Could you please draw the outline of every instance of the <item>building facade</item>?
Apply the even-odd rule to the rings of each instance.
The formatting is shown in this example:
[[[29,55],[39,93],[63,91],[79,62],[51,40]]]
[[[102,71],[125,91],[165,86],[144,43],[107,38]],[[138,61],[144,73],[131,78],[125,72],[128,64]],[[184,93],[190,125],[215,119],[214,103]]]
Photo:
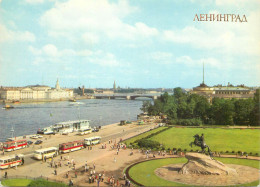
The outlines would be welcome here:
[[[69,89],[64,89],[60,88],[59,81],[57,80],[55,88],[52,88],[48,86],[40,85],[36,85],[25,87],[1,87],[0,90],[0,99],[7,100],[28,100],[47,99],[57,99],[70,98],[74,97],[73,90]]]

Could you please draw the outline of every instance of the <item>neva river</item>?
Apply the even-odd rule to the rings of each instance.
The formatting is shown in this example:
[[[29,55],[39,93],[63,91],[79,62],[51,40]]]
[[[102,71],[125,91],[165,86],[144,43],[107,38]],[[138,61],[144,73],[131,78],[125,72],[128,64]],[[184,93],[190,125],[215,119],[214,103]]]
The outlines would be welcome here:
[[[11,132],[12,126],[14,130],[14,136],[21,136],[26,135],[35,134],[38,129],[52,125],[59,122],[82,119],[86,119],[90,120],[91,127],[98,126],[102,126],[113,123],[117,123],[121,120],[136,120],[141,108],[142,104],[142,100],[94,100],[91,99],[87,100],[79,100],[80,104],[75,103],[66,101],[62,102],[40,103],[14,104],[13,106],[16,108],[7,110],[2,109],[3,105],[0,105],[0,142],[12,136]]]

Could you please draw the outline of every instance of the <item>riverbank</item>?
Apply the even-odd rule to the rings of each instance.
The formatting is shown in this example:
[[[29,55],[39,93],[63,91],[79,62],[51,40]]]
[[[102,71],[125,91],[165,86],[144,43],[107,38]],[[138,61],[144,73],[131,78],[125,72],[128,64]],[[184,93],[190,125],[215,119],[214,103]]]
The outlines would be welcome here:
[[[11,104],[28,103],[36,103],[53,102],[68,101],[75,98],[61,98],[59,99],[20,99],[19,102],[15,102],[11,100],[0,100],[0,104]],[[75,97],[76,100],[93,99],[94,99],[94,97],[90,95],[85,95],[87,96],[79,96]]]

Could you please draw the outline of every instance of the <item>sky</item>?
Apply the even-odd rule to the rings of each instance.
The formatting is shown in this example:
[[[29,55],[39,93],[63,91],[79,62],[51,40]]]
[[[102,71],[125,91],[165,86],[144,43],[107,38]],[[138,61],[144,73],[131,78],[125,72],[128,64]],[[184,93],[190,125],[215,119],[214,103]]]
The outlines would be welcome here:
[[[226,86],[229,82],[234,85],[243,84],[250,86],[260,86],[260,0],[188,0],[184,1],[174,0],[120,0],[116,1],[108,0],[0,0],[0,86],[23,86],[41,84],[54,87],[58,78],[61,87],[77,87],[83,85],[88,88],[112,88],[114,82],[122,88],[172,88],[176,87],[191,88],[199,85],[202,81],[203,63],[205,64],[205,83],[210,86],[221,84]],[[226,22],[194,21],[195,14],[232,14],[246,16],[247,22]]]

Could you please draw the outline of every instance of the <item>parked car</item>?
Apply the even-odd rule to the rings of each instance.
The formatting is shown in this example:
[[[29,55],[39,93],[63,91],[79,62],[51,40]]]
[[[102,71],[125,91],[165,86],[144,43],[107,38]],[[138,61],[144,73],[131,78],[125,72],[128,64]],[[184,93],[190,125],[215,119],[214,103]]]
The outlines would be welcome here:
[[[92,132],[98,132],[100,130],[98,128],[94,128],[93,130],[92,128]]]
[[[29,145],[33,144],[33,142],[31,141],[27,141],[28,146]]]
[[[43,136],[37,134],[36,136],[39,138],[43,138]]]
[[[42,140],[38,140],[34,143],[37,145],[41,144],[43,141]]]
[[[38,136],[37,135],[33,135],[29,138],[34,139],[38,139]]]

